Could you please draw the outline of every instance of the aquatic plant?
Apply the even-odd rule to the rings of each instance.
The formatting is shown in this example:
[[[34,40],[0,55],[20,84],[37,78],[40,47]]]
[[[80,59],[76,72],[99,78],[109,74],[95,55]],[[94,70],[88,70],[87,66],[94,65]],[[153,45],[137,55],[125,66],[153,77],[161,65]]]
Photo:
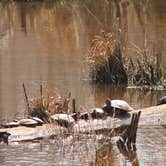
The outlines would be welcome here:
[[[86,60],[89,68],[89,75],[93,82],[108,83],[119,85],[120,84],[142,86],[146,85],[150,86],[154,85],[156,86],[161,85],[165,87],[165,77],[166,75],[161,65],[161,60],[162,52],[160,48],[156,51],[152,50],[147,52],[148,49],[141,49],[137,46],[133,44],[132,48],[134,51],[135,56],[129,57],[127,54],[126,56],[122,53],[121,44],[112,34],[103,32],[100,36],[95,36],[90,47]],[[136,53],[138,54],[136,57]]]
[[[161,48],[159,49],[158,50],[157,46],[152,47],[155,48],[152,50],[151,51],[149,47],[142,49],[137,46],[133,44],[131,45],[134,47],[132,47],[136,56],[134,57],[127,57],[125,62],[126,72],[128,76],[128,79],[129,85],[139,85],[157,86],[162,85],[164,88],[165,86],[165,72],[161,65],[162,52]]]
[[[101,35],[99,36],[95,36],[94,40],[93,40],[87,56],[86,61],[88,63],[89,69],[89,74],[92,79],[92,81],[97,82],[110,83],[115,84],[119,84],[124,83],[122,84],[127,84],[127,75],[124,67],[124,63],[122,57],[121,45],[120,42],[115,39],[113,35],[109,33],[107,34],[103,31]]]
[[[49,91],[47,89],[47,96],[44,96],[43,93],[42,85],[40,85],[40,96],[38,97],[34,97],[29,100],[27,94],[24,83],[23,85],[24,93],[27,106],[28,114],[27,112],[28,116],[30,116],[37,117],[41,119],[45,122],[49,123],[50,121],[50,116],[57,113],[66,113],[68,114],[70,110],[70,106],[69,102],[70,102],[71,95],[70,91],[69,94],[67,96],[63,97],[57,92],[54,93],[54,95],[51,95]]]

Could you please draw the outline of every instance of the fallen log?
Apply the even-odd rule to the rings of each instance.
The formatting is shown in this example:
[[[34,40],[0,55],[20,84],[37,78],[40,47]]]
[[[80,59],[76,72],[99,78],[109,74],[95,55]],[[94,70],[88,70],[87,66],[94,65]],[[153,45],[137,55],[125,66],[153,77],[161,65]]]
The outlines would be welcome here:
[[[41,126],[33,127],[25,127],[21,126],[12,128],[6,128],[0,129],[0,133],[5,132],[9,133],[9,142],[12,141],[20,141],[31,140],[40,138],[49,137],[53,135],[59,135],[67,133],[94,133],[92,132],[99,133],[108,130],[111,137],[112,136],[117,135],[123,133],[130,124],[131,122],[131,117],[127,118],[120,119],[116,118],[108,117],[105,120],[101,119],[87,120],[89,121],[81,120],[77,121],[71,128],[68,128],[62,127],[56,124],[45,124]],[[135,110],[130,113],[131,115],[137,113],[141,110],[141,116],[139,121],[139,125],[166,125],[166,105],[159,105],[161,106],[157,106],[136,110]]]
[[[87,121],[81,120],[76,123],[74,127],[74,130],[77,132],[90,132],[94,131],[108,128],[109,129],[119,128],[121,126],[126,126],[130,124],[131,120],[131,116],[130,117],[122,118],[122,119],[107,117],[108,118],[104,120],[100,119],[91,120]],[[150,107],[132,111],[131,113],[130,111],[130,115],[134,114],[135,113],[141,112],[141,115],[139,121],[139,125],[166,125],[166,104],[164,105],[162,105]]]
[[[59,126],[55,124],[43,124],[45,125],[34,127],[28,127],[22,126],[10,128],[0,129],[0,133],[5,132],[10,133],[8,140],[10,142],[21,141],[25,141],[37,139],[42,138],[49,137],[55,135],[60,135],[65,134],[68,130],[66,128]]]
[[[132,111],[132,113],[139,113],[137,112],[141,111],[141,116],[139,121],[139,125],[166,125],[166,104],[162,104],[164,105],[160,105],[151,107],[144,108],[137,110]]]

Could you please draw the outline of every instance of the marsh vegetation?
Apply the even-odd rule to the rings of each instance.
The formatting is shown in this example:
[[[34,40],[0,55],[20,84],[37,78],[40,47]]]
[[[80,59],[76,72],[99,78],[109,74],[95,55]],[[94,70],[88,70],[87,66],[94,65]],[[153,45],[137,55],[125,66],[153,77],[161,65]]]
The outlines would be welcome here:
[[[133,1],[133,4],[136,8],[137,15],[139,16],[139,20],[142,27],[143,33],[143,44],[142,48],[134,42],[128,41],[129,44],[128,47],[126,45],[125,32],[129,25],[127,21],[127,15],[124,15],[125,18],[120,18],[124,13],[127,14],[126,11],[129,5],[128,1],[124,1],[120,2],[115,1],[117,9],[116,17],[113,19],[112,28],[110,32],[105,32],[105,29],[97,36],[95,36],[91,43],[87,56],[86,62],[88,63],[89,69],[89,75],[93,82],[108,83],[117,85],[121,84],[131,86],[157,86],[161,86],[164,90],[166,81],[166,75],[164,67],[162,66],[163,52],[163,45],[164,41],[159,39],[152,41],[149,35],[149,27],[144,25],[147,24],[149,17],[149,9],[151,9],[153,4],[148,1]]]
[[[97,1],[87,0],[83,1],[71,0],[30,1],[26,2],[2,0],[0,4],[0,88],[0,120],[4,122],[12,120],[16,118],[20,119],[24,117],[25,103],[22,88],[22,83],[24,82],[29,95],[32,97],[39,93],[39,85],[41,84],[54,92],[56,87],[61,95],[68,97],[68,89],[76,99],[78,106],[86,110],[98,106],[102,106],[105,98],[109,97],[112,99],[123,99],[136,109],[151,106],[156,104],[160,97],[166,95],[164,91],[148,91],[140,89],[135,89],[118,86],[111,86],[110,84],[120,85],[124,83],[129,86],[132,85],[164,85],[165,73],[165,37],[166,18],[165,11],[166,5],[165,0],[101,0]],[[78,163],[84,165],[96,165],[107,164],[110,162],[114,165],[164,165],[166,162],[166,154],[164,142],[165,134],[165,129],[159,126],[145,126],[138,129],[137,149],[136,153],[130,153],[126,151],[120,151],[115,144],[106,138],[103,140],[101,135],[87,135],[62,137],[45,140],[38,140],[32,143],[14,144],[8,146],[1,144],[0,159],[1,165],[21,165],[25,163],[28,165],[65,165],[77,165]],[[112,59],[114,47],[119,49],[118,58],[115,58],[112,63],[116,70],[110,70],[108,66],[104,64],[109,58]],[[31,108],[41,108],[41,97],[35,97],[31,104]],[[88,63],[84,63],[86,55],[91,52],[97,52],[97,54],[88,57]],[[94,82],[101,82],[102,84],[90,84],[85,80],[89,80],[88,74]],[[50,110],[54,111],[56,107],[50,105]],[[43,100],[47,102],[47,91]],[[107,70],[111,72],[112,76],[107,74]],[[95,45],[99,50],[91,48]],[[110,40],[110,45],[104,42]],[[102,58],[98,52],[102,52]],[[101,68],[101,72],[95,72]],[[59,97],[53,95],[54,99]],[[106,79],[107,84],[103,84]],[[100,60],[94,63],[96,59]],[[99,77],[95,74],[99,73]],[[109,54],[104,54],[108,51]]]

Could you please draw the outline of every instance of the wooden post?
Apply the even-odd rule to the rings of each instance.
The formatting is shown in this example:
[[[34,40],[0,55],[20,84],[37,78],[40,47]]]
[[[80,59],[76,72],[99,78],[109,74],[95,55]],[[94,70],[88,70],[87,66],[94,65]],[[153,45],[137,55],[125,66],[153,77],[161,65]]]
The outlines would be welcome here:
[[[136,145],[135,147],[136,141],[136,136],[138,125],[139,120],[141,113],[141,111],[140,111],[137,113],[132,114],[132,117],[130,125],[128,126],[126,132],[122,135],[123,141],[120,142],[119,140],[118,143],[121,148],[123,147],[122,144],[122,142],[125,146],[125,143],[129,151],[131,150],[136,151]]]
[[[138,126],[139,119],[141,114],[141,111],[139,111],[137,115],[136,123],[134,127],[134,135],[133,133],[132,143],[135,144],[136,142],[136,138]]]

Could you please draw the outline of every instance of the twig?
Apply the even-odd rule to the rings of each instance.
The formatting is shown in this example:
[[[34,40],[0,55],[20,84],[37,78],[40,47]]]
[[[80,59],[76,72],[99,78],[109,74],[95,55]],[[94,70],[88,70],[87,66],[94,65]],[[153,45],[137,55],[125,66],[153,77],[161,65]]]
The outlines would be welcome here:
[[[24,82],[22,85],[23,87],[25,98],[27,106],[28,112],[29,115],[31,113],[31,109],[29,103],[28,98],[25,87]]]
[[[102,28],[103,28],[103,25],[101,21],[91,12],[93,11],[89,11],[91,10],[84,4],[84,8],[88,11],[91,16],[93,16],[93,17]]]
[[[75,99],[72,99],[72,112],[75,113],[76,113],[76,103]]]
[[[40,84],[40,90],[41,102],[42,108],[43,106],[43,91],[42,84]]]

